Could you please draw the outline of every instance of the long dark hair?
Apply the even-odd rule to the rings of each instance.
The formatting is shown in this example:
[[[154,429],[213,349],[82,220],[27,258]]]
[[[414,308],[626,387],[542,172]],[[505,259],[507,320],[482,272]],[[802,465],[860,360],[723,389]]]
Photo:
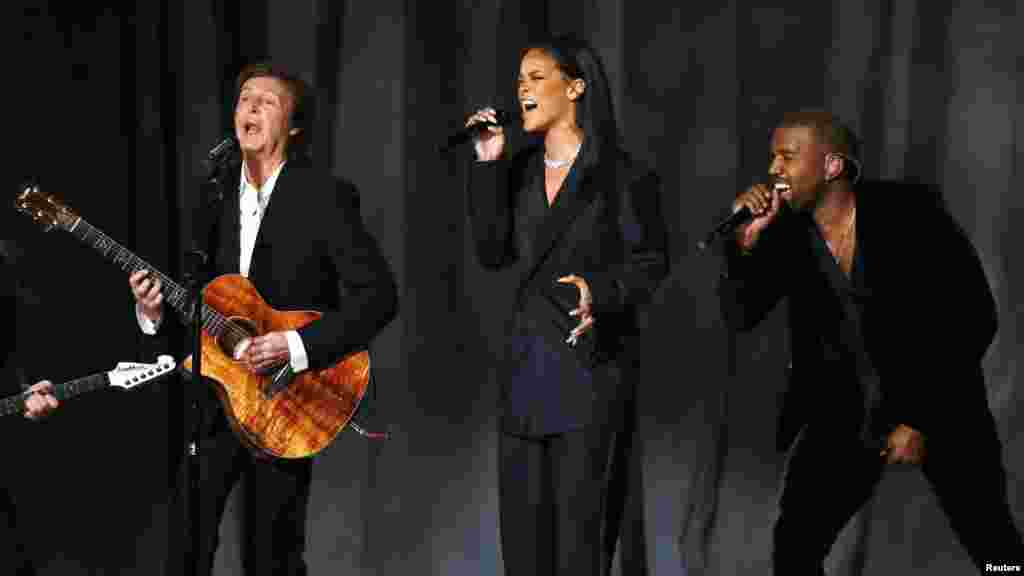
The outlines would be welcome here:
[[[530,42],[520,52],[520,61],[529,50],[540,50],[551,56],[562,73],[570,79],[583,79],[586,88],[576,104],[576,124],[583,131],[585,140],[581,151],[583,169],[590,168],[620,149],[620,141],[609,85],[601,60],[595,50],[584,41],[570,36],[559,36]]]

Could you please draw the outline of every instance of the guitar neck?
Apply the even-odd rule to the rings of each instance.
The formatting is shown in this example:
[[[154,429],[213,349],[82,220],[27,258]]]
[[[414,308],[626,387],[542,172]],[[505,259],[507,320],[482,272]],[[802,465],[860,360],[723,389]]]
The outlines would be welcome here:
[[[160,279],[164,301],[188,321],[190,321],[191,303],[188,290],[86,221],[80,217],[67,228],[68,232],[129,274],[143,269]],[[207,329],[214,323],[222,323],[227,320],[208,305],[203,304],[201,310],[202,328]]]
[[[85,393],[101,389],[110,385],[110,381],[107,373],[103,372],[77,379],[54,386],[53,396],[57,399],[62,401]],[[26,396],[21,394],[0,399],[0,417],[24,413]]]

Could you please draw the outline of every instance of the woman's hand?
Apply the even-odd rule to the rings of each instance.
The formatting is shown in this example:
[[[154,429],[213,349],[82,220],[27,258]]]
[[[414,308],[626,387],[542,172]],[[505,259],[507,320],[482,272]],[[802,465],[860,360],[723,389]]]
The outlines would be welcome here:
[[[580,292],[580,297],[579,304],[577,308],[569,312],[570,316],[577,317],[580,321],[578,325],[571,331],[566,341],[571,346],[575,346],[581,336],[592,330],[595,322],[592,312],[593,298],[589,287],[585,279],[576,275],[568,275],[557,279],[559,283],[576,285]]]
[[[489,127],[474,139],[474,147],[478,161],[492,161],[501,157],[505,143],[504,129],[498,125]],[[466,128],[482,122],[498,124],[494,108],[484,108],[469,117],[465,124]]]

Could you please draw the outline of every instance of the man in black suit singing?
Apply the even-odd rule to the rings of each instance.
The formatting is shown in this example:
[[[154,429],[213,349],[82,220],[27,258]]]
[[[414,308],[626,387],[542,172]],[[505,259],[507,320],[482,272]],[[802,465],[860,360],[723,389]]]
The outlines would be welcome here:
[[[997,309],[973,245],[939,201],[889,187],[854,186],[859,176],[856,136],[832,115],[819,110],[787,114],[774,132],[770,147],[770,185],[754,185],[739,195],[732,208],[749,208],[755,216],[727,245],[727,268],[719,286],[723,315],[732,329],[752,330],[783,297],[788,297],[792,355],[789,384],[779,428],[779,448],[790,450],[774,533],[773,564],[778,575],[824,574],[822,564],[840,530],[870,496],[886,464],[918,465],[930,483],[958,538],[977,567],[1024,560],[1020,538],[1008,508],[1000,441],[987,402],[981,361],[997,330]]]
[[[241,166],[232,166],[219,219],[212,231],[210,248],[215,274],[238,273],[248,277],[270,305],[278,309],[320,310],[323,317],[295,331],[270,333],[251,339],[240,356],[252,371],[262,371],[287,361],[295,372],[328,367],[349,353],[366,347],[397,313],[397,292],[393,275],[375,240],[363,226],[356,187],[319,170],[295,153],[303,136],[308,138],[306,87],[301,79],[268,63],[247,66],[238,77],[234,126],[242,157]],[[198,574],[210,574],[216,548],[218,528],[229,492],[241,476],[245,476],[243,559],[245,574],[306,575],[304,555],[306,513],[311,481],[312,460],[285,461],[257,459],[235,438],[211,389],[203,387],[199,463],[201,486],[198,518],[192,521],[192,529],[200,530],[200,548],[196,553]],[[164,317],[160,281],[141,270],[129,279],[136,302],[142,331],[155,334]]]

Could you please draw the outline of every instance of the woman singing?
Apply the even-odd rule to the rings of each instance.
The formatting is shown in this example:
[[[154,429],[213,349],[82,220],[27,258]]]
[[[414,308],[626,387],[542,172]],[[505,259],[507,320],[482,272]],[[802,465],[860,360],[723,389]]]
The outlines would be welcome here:
[[[500,447],[500,496],[503,557],[507,575],[604,574],[611,560],[603,551],[602,534],[608,510],[609,460],[615,434],[622,430],[625,404],[633,390],[623,376],[629,361],[629,336],[635,331],[637,306],[646,303],[668,270],[665,230],[659,204],[659,188],[656,176],[633,165],[620,146],[607,80],[595,51],[583,43],[566,37],[529,45],[522,50],[517,93],[524,130],[537,137],[538,143],[506,158],[503,128],[490,126],[475,143],[476,157],[469,179],[469,211],[478,258],[485,267],[496,268],[517,263],[521,271],[508,337],[508,362],[504,369]],[[496,120],[494,109],[482,109],[468,118],[467,125]]]

